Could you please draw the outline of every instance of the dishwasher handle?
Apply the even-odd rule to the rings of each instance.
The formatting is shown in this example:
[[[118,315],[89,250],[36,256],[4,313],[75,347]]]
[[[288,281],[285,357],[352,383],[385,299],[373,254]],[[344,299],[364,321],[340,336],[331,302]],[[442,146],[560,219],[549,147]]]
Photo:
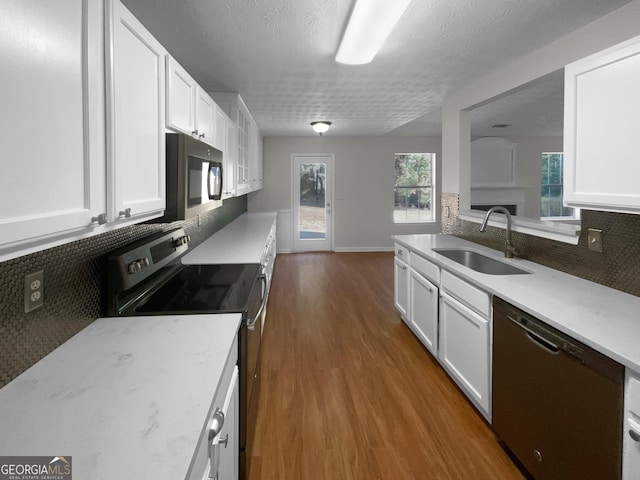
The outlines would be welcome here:
[[[528,338],[552,354],[557,354],[563,351],[576,358],[577,360],[582,361],[583,349],[577,345],[539,325],[539,323],[517,314],[513,315],[506,314],[507,318],[517,326],[525,330]]]

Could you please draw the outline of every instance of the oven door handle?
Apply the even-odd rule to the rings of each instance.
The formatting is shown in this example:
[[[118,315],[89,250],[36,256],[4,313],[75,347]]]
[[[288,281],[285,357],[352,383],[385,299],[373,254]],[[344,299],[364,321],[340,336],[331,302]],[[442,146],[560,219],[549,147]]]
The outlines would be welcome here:
[[[260,274],[260,278],[262,282],[262,300],[261,305],[255,317],[251,321],[247,323],[247,328],[250,330],[255,330],[255,324],[260,318],[266,306],[267,300],[268,299],[267,292],[267,279],[265,274]]]

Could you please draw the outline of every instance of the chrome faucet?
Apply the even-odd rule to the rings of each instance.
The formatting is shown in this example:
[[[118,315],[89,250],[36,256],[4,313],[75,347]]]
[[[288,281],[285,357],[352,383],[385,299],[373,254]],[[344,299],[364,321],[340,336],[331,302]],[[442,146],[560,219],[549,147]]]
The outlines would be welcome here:
[[[480,232],[485,232],[491,214],[497,211],[506,215],[507,222],[506,229],[506,236],[505,249],[504,253],[506,258],[513,258],[517,254],[517,250],[511,241],[511,230],[512,220],[510,212],[505,208],[501,206],[493,206],[488,210],[480,227]]]

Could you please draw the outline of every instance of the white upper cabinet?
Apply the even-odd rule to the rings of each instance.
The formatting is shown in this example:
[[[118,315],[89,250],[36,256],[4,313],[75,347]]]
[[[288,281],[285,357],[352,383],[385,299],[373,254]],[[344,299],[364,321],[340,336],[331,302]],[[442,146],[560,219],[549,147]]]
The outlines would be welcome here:
[[[196,134],[199,139],[209,144],[213,145],[214,141],[214,100],[198,85],[196,85],[196,101],[195,105],[196,121]]]
[[[564,200],[566,205],[599,210],[640,213],[640,163],[638,153],[638,112],[640,108],[640,36],[569,65],[565,69],[564,184]]]
[[[166,81],[167,92],[166,99],[166,127],[183,133],[190,134],[195,133],[195,112],[196,82],[171,56],[167,56]]]
[[[0,175],[0,261],[40,249],[43,244],[51,245],[62,243],[60,239],[70,234],[87,235],[98,226],[97,217],[105,212],[104,97],[104,32],[102,7],[100,3],[80,0],[62,0],[27,4],[22,0],[3,0],[0,4],[0,46],[0,103],[2,110],[0,117],[0,141],[3,150],[2,171]]]
[[[257,125],[239,94],[231,92],[209,92],[235,124],[237,152],[236,157],[236,195],[242,195],[262,187],[262,137]]]
[[[167,54],[166,79],[167,84],[166,95],[166,128],[189,135],[221,150],[222,145],[216,142],[219,138],[216,131],[216,107],[215,103],[208,93],[202,89],[183,67],[171,56]],[[224,127],[221,133],[221,138],[224,138]]]
[[[108,208],[109,221],[130,222],[129,216],[138,221],[160,215],[165,207],[165,66],[166,50],[123,5],[119,0],[112,0],[107,18],[109,27],[107,44],[111,61],[108,65],[107,88],[107,146],[109,203]]]
[[[222,109],[221,107],[214,103],[213,122],[213,126],[214,132],[212,146],[217,149],[224,152],[226,150],[227,136],[227,129],[228,117]]]
[[[223,186],[223,191],[222,198],[224,199],[236,196],[236,174],[237,170],[236,166],[237,144],[236,130],[234,122],[223,111],[225,122],[225,130],[226,132],[225,147],[223,151],[223,171],[224,175]]]

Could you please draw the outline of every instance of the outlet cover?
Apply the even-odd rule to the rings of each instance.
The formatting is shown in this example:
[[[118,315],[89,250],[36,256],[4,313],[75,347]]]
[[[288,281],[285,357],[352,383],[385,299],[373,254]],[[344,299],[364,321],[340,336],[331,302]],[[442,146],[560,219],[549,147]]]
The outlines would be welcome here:
[[[44,271],[41,270],[25,275],[24,294],[24,301],[25,313],[28,313],[44,305]]]
[[[602,236],[602,230],[598,229],[588,228],[588,246],[589,250],[603,253]]]

